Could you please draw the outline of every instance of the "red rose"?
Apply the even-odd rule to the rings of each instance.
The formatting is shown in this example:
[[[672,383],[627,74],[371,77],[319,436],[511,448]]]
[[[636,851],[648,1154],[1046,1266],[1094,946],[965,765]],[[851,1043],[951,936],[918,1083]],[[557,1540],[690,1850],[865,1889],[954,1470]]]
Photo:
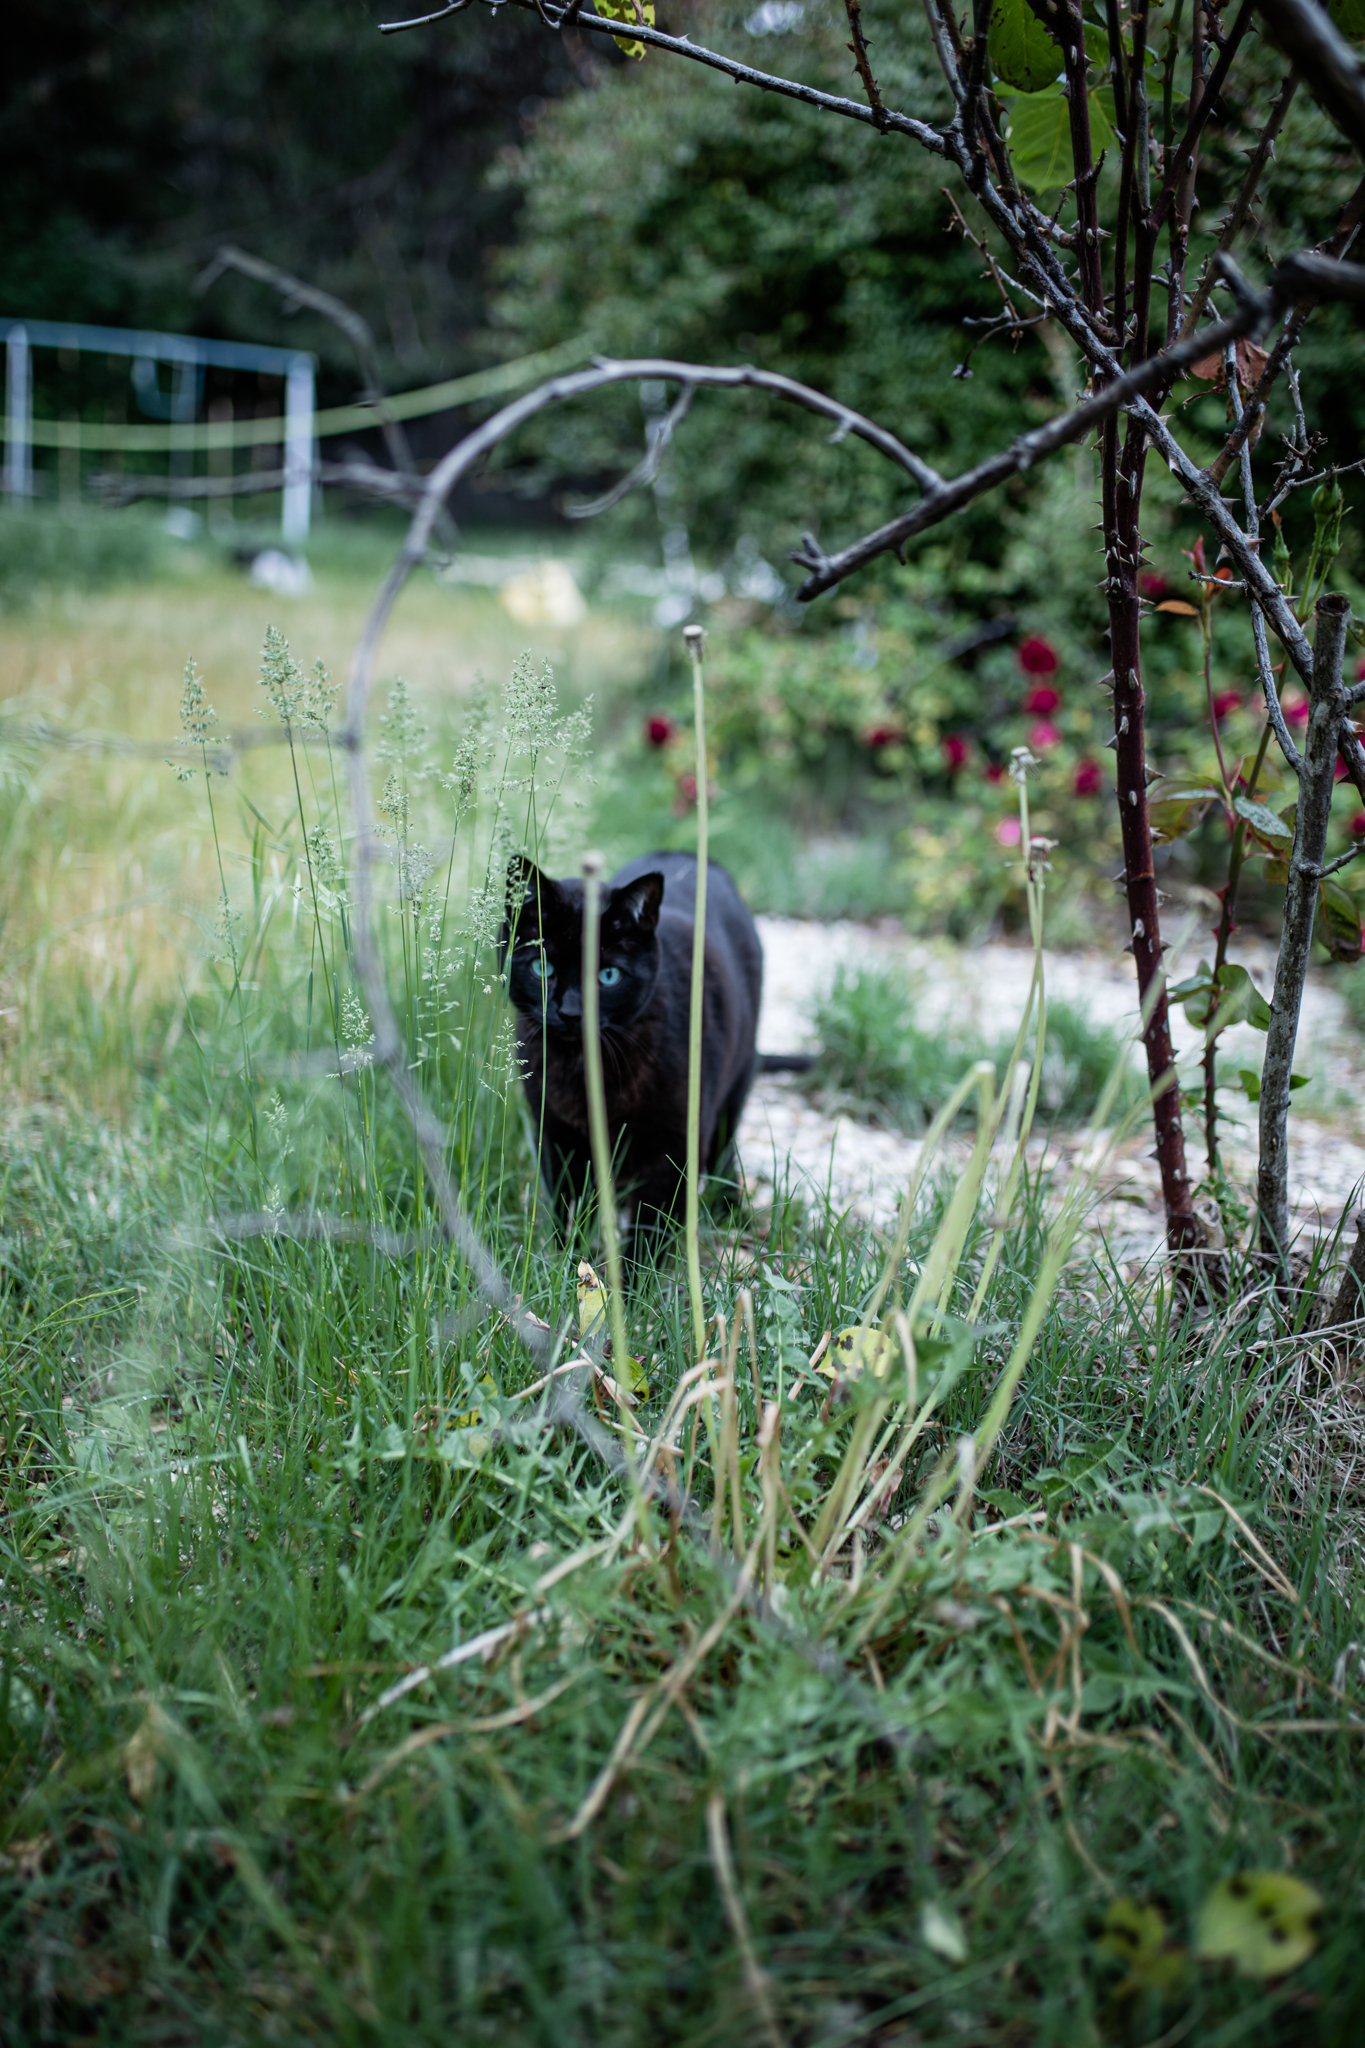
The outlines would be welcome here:
[[[941,749],[945,762],[950,773],[955,773],[962,768],[967,758],[969,750],[968,742],[960,734],[947,734],[942,738]]]
[[[1365,810],[1354,815],[1349,822],[1349,829],[1354,839],[1365,838]]]
[[[997,762],[989,762],[985,769],[986,779],[993,784],[998,784],[1004,781],[1007,775],[1007,770],[1004,764]]]
[[[1020,669],[1027,675],[1048,676],[1055,674],[1060,664],[1060,659],[1056,651],[1046,639],[1037,634],[1023,640],[1017,651],[1017,658]]]
[[[666,746],[678,730],[675,721],[666,714],[656,713],[651,715],[645,720],[644,734],[647,744],[656,749]]]
[[[1290,725],[1300,725],[1307,722],[1309,715],[1309,704],[1305,696],[1296,701],[1284,703],[1282,707],[1286,723]]]
[[[1334,781],[1340,781],[1347,778],[1348,772],[1345,762],[1338,757],[1334,766]]]
[[[1102,771],[1099,762],[1092,759],[1085,759],[1078,764],[1072,786],[1077,797],[1088,797],[1098,794],[1102,787]]]
[[[1212,707],[1214,718],[1219,721],[1232,712],[1241,708],[1243,701],[1242,694],[1234,690],[1227,690],[1214,695]]]
[[[889,723],[879,723],[868,727],[861,736],[863,744],[872,751],[897,743],[902,736],[898,727]]]
[[[1062,702],[1060,692],[1050,684],[1039,684],[1030,688],[1025,694],[1022,707],[1025,712],[1045,716],[1057,710]]]
[[[678,789],[681,798],[689,805],[696,803],[698,791],[696,776],[691,773],[684,773],[678,779]]]
[[[1168,595],[1170,588],[1169,580],[1159,573],[1149,570],[1139,571],[1137,581],[1139,593],[1144,597],[1152,601],[1158,601]]]
[[[1029,729],[1028,742],[1030,748],[1038,752],[1044,751],[1058,744],[1062,737],[1058,728],[1048,720],[1039,720]]]
[[[1365,681],[1365,659],[1362,659],[1357,668],[1357,681]]]

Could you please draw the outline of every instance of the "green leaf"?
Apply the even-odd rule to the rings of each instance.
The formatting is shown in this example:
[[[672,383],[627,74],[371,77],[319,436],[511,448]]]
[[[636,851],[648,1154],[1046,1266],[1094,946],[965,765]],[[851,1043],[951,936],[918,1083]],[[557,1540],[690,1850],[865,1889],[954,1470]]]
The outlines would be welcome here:
[[[1365,40],[1365,0],[1328,0],[1328,12],[1334,24],[1347,40],[1357,42]]]
[[[993,72],[1000,79],[1024,93],[1035,93],[1057,80],[1064,66],[1060,46],[1025,0],[996,0],[988,30],[987,51]]]
[[[1032,190],[1041,191],[1066,185],[1073,175],[1067,102],[1059,89],[1020,95],[1010,106],[1007,136],[1014,170],[1019,182]]]
[[[1240,1975],[1255,1978],[1282,1977],[1300,1966],[1317,1947],[1316,1921],[1323,1905],[1320,1896],[1311,1886],[1283,1872],[1245,1871],[1224,1879],[1212,1889],[1200,1910],[1196,1930],[1196,1953],[1205,1961],[1232,1960]]]
[[[1355,900],[1339,882],[1329,878],[1319,882],[1319,903],[1315,934],[1326,947],[1334,960],[1355,961],[1360,958],[1362,947],[1362,932],[1360,915]]]
[[[1269,850],[1275,853],[1285,852],[1292,844],[1293,828],[1265,805],[1238,795],[1234,800],[1234,810],[1246,822],[1254,836]]]
[[[1041,192],[1067,186],[1075,175],[1071,149],[1068,103],[1059,86],[1045,91],[1019,94],[1010,104],[1008,140],[1015,176],[1028,188]],[[1092,151],[1097,156],[1116,141],[1111,116],[1113,104],[1112,93],[1106,86],[1088,95]]]
[[[1248,1069],[1240,1069],[1238,1077],[1251,1104],[1259,1103],[1262,1091],[1260,1075]],[[1309,1085],[1312,1076],[1293,1074],[1290,1080],[1291,1092]]]
[[[1202,821],[1210,804],[1221,800],[1221,792],[1208,786],[1178,786],[1157,782],[1149,793],[1149,817],[1154,837],[1167,841],[1182,837]]]
[[[1269,1005],[1256,988],[1244,966],[1226,964],[1220,970],[1217,977],[1221,998],[1216,1028],[1221,1029],[1229,1022],[1243,1021],[1260,1031],[1268,1030],[1271,1016]]]

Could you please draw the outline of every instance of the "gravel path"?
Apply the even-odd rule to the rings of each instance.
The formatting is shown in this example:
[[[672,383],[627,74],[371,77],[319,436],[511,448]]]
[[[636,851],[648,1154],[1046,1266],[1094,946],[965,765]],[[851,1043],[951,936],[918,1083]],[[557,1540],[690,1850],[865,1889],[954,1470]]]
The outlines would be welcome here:
[[[758,1040],[762,1051],[788,1052],[812,1048],[811,1006],[841,964],[894,959],[906,967],[916,991],[918,1023],[998,1037],[1014,1025],[1022,1012],[1032,971],[1032,954],[1024,948],[996,942],[967,951],[944,942],[909,939],[895,928],[761,918],[766,977]],[[891,1218],[920,1153],[918,1141],[846,1115],[828,1116],[790,1080],[767,1076],[756,1083],[740,1128],[740,1151],[746,1178],[758,1192],[784,1180],[829,1192],[836,1206],[884,1224]],[[1361,1048],[1341,998],[1325,973],[1310,980],[1301,1024],[1299,1065],[1313,1073],[1313,1085],[1296,1096],[1291,1126],[1291,1201],[1295,1223],[1314,1230],[1333,1227],[1365,1177],[1365,1099]],[[1101,1187],[1095,1219],[1130,1272],[1159,1252],[1163,1236],[1158,1173],[1145,1130],[1117,1149]],[[1134,968],[1126,956],[1099,951],[1046,956],[1047,990],[1088,1013],[1095,1022],[1130,1030],[1135,1024]],[[1244,1190],[1254,1185],[1256,1112],[1238,1087],[1218,1092],[1228,1170]],[[1221,1070],[1233,1078],[1241,1065],[1260,1070],[1265,1036],[1241,1025],[1222,1039]],[[1239,956],[1264,994],[1273,983],[1274,957],[1270,947],[1240,946]],[[1029,1148],[1036,1158],[1069,1159],[1077,1150],[1074,1133],[1036,1141]],[[1176,1009],[1173,1022],[1178,1053],[1198,1057],[1199,1035]],[[1190,1171],[1196,1178],[1203,1167],[1202,1131],[1187,1119]],[[1201,949],[1192,945],[1172,966],[1173,980],[1194,969]],[[947,1156],[966,1157],[966,1145],[955,1139]]]

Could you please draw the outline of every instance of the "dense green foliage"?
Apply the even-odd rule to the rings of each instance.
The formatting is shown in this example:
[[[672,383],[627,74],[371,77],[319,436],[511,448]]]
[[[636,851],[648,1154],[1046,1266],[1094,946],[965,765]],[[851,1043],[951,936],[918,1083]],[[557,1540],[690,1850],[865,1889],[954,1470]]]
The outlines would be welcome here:
[[[256,0],[77,0],[59,10],[26,0],[9,11],[0,118],[0,177],[6,193],[6,230],[0,249],[0,309],[15,315],[190,330],[312,347],[334,371],[341,398],[355,386],[355,364],[341,335],[310,313],[285,318],[271,293],[241,280],[220,282],[207,300],[194,296],[193,281],[220,241],[234,241],[345,297],[369,317],[395,383],[412,383],[478,359],[469,334],[481,322],[483,253],[509,232],[513,206],[481,182],[488,160],[519,133],[520,116],[575,80],[561,43],[511,9],[494,21],[481,6],[464,18],[458,40],[439,30],[386,40],[377,33],[378,11],[361,0],[306,0],[283,11]]]

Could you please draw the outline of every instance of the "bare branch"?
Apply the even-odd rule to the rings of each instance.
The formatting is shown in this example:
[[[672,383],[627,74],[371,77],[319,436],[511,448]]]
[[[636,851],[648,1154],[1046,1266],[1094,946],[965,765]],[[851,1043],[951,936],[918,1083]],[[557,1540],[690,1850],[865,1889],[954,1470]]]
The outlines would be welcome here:
[[[222,499],[278,491],[301,472],[277,469],[244,471],[228,477],[201,476],[181,477],[101,471],[87,480],[91,490],[103,500],[120,506],[148,497],[176,499]],[[421,498],[421,476],[386,469],[360,456],[344,463],[314,462],[310,475],[320,485],[350,489],[386,502],[411,506]]]
[[[1267,1038],[1260,1102],[1258,1193],[1260,1247],[1282,1267],[1288,1261],[1288,1118],[1293,1060],[1330,817],[1334,768],[1345,701],[1341,672],[1351,611],[1345,596],[1327,595],[1317,602],[1308,720],[1289,868],[1284,917]]]
[[[1258,8],[1264,33],[1288,56],[1314,96],[1361,154],[1365,154],[1365,65],[1338,30],[1325,9],[1313,0],[1259,0]]]
[[[213,260],[196,281],[195,290],[203,294],[228,269],[277,288],[288,312],[307,306],[332,321],[347,338],[355,353],[366,388],[362,402],[373,405],[394,468],[414,476],[415,466],[405,432],[389,408],[373,333],[364,317],[334,295],[309,284],[276,265],[228,243],[219,247]]]
[[[654,483],[663,454],[671,441],[675,429],[685,418],[695,394],[696,385],[684,384],[677,400],[661,420],[649,422],[646,454],[638,464],[610,490],[593,500],[564,505],[565,516],[574,519],[584,519],[600,515],[622,501],[635,487]]]
[[[176,1240],[206,1243],[266,1238],[304,1242],[352,1243],[367,1246],[394,1260],[406,1258],[423,1246],[441,1242],[438,1232],[404,1232],[320,1212],[275,1212],[267,1210],[232,1213],[213,1217],[200,1230],[176,1232]]]
[[[782,76],[766,73],[693,42],[689,37],[672,37],[642,22],[629,23],[578,12],[576,26],[618,39],[622,38],[688,58],[742,83],[871,125],[908,135],[940,157],[948,153],[941,131],[910,116],[882,107],[880,117],[860,102],[826,92]],[[379,24],[381,34],[391,34],[426,25],[463,9],[459,5],[433,15]],[[505,4],[540,13],[535,0],[501,0]],[[554,25],[562,27],[565,17],[561,13]]]
[[[845,0],[845,7],[852,39],[848,47],[853,55],[857,71],[864,88],[875,123],[884,133],[887,125],[884,105],[871,67],[868,46],[861,20],[860,0]]]
[[[1213,70],[1208,79],[1197,78],[1191,97],[1191,109],[1185,132],[1173,153],[1162,189],[1152,210],[1151,229],[1154,235],[1158,234],[1184,185],[1191,190],[1199,142],[1253,15],[1255,0],[1246,0],[1221,49]],[[1196,4],[1196,14],[1202,13],[1202,4]]]
[[[1267,164],[1299,84],[1298,72],[1290,69],[1252,153],[1242,185],[1222,226],[1217,247],[1206,264],[1181,325],[1179,338],[1183,339],[1193,332],[1204,312],[1217,274],[1215,266],[1219,257],[1229,252],[1245,224]]]

